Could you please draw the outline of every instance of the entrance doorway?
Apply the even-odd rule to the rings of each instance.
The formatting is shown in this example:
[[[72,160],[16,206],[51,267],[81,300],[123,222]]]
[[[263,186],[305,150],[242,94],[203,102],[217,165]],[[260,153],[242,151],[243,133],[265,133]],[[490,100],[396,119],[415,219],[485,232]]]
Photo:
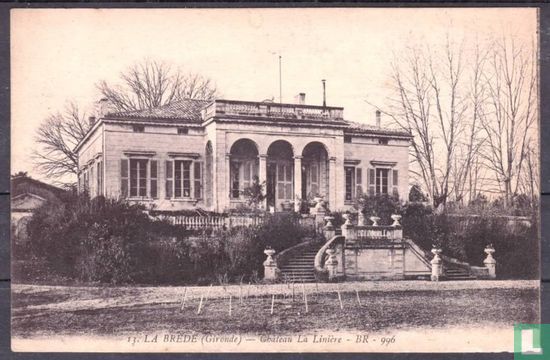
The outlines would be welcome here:
[[[267,192],[267,202],[268,206],[272,207],[277,211],[292,210],[294,201],[294,173],[293,175],[294,165],[292,146],[286,141],[279,140],[270,145],[268,150],[267,169]]]

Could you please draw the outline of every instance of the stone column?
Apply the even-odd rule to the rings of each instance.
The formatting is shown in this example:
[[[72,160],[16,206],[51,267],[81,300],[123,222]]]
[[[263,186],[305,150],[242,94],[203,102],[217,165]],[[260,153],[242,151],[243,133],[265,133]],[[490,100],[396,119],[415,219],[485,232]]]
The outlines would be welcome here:
[[[486,247],[484,251],[487,255],[486,259],[484,261],[484,265],[487,267],[488,271],[488,276],[491,280],[496,278],[496,261],[493,256],[492,256],[495,251],[495,249],[491,246],[493,245],[490,245]]]
[[[294,210],[299,213],[300,209],[300,205],[299,201],[302,197],[302,160],[303,156],[297,154],[294,158]]]
[[[337,270],[338,262],[336,256],[336,250],[330,248],[326,251],[329,257],[325,263],[326,268],[328,271],[328,275],[329,281],[333,280],[336,278],[337,274]]]
[[[329,204],[329,208],[332,212],[338,210],[337,203],[337,180],[336,157],[330,157],[329,160],[329,200],[328,198]],[[342,171],[344,170],[342,167]]]
[[[231,168],[230,163],[231,155],[227,152],[225,159],[225,183],[224,190],[225,188],[224,194],[225,192],[223,199],[222,198],[220,202],[222,209],[222,211],[230,207],[231,195]]]
[[[442,273],[442,261],[439,255],[441,254],[442,250],[440,249],[435,248],[430,251],[434,254],[434,258],[431,261],[432,270],[431,275],[431,280],[434,281],[439,281],[441,277]]]
[[[267,155],[265,154],[261,154],[257,157],[259,158],[259,162],[258,175],[259,182],[263,187],[263,194],[266,195],[267,189]],[[267,210],[267,199],[264,199],[260,205],[263,208]]]
[[[273,281],[277,279],[278,271],[277,264],[275,260],[271,257],[275,254],[275,250],[271,249],[265,249],[263,253],[267,255],[267,259],[263,262],[264,268],[264,280],[267,281]]]

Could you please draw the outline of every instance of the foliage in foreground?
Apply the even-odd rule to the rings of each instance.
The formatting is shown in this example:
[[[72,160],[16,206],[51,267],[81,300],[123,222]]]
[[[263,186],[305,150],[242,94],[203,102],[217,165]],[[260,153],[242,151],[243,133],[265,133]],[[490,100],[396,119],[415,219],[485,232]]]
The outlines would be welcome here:
[[[259,278],[265,256],[262,251],[268,246],[281,250],[300,242],[307,232],[299,226],[297,214],[279,214],[267,215],[263,224],[255,227],[239,227],[211,232],[195,233],[149,217],[142,206],[129,204],[123,201],[98,197],[92,200],[84,196],[72,195],[61,201],[47,204],[36,212],[29,224],[29,239],[24,248],[16,243],[14,255],[19,259],[32,260],[42,270],[40,278],[45,281],[54,278],[62,278],[73,282],[119,284],[164,284],[199,283],[203,284],[232,281],[253,281]],[[16,281],[29,281],[38,280],[24,276],[16,271]]]
[[[468,208],[463,208],[459,211],[451,209],[439,214],[433,211],[431,206],[418,202],[413,202],[402,204],[396,199],[390,196],[365,196],[359,204],[358,211],[362,211],[367,218],[373,215],[381,216],[381,224],[391,224],[390,214],[399,214],[403,216],[401,221],[404,231],[404,236],[411,239],[417,244],[426,250],[430,250],[434,245],[443,248],[443,254],[468,262],[472,265],[482,266],[485,257],[484,248],[491,243],[496,248],[497,270],[498,278],[539,278],[539,240],[537,215],[524,218],[519,218],[511,216],[505,216],[494,207],[484,208],[473,205]]]

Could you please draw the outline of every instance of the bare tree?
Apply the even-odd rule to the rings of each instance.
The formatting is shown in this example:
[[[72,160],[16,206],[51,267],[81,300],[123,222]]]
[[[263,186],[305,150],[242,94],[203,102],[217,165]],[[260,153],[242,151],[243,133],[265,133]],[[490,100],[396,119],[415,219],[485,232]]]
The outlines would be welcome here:
[[[513,37],[500,39],[496,42],[489,61],[489,68],[485,75],[485,81],[488,93],[488,97],[483,114],[480,118],[486,140],[486,145],[481,154],[493,175],[493,181],[502,195],[506,205],[509,205],[520,189],[523,172],[529,171],[530,165],[526,160],[531,151],[531,158],[539,154],[533,154],[533,149],[529,150],[529,144],[536,141],[537,119],[537,83],[536,60],[534,47],[530,48],[524,44],[518,44]]]
[[[65,107],[64,111],[55,113],[46,118],[37,130],[35,140],[41,149],[33,151],[33,158],[35,163],[42,172],[49,177],[56,179],[67,178],[74,182],[78,172],[78,162],[77,157],[73,150],[76,146],[84,137],[89,129],[89,125],[84,114],[75,102],[69,102]]]
[[[217,94],[216,86],[210,79],[198,74],[190,73],[184,73],[180,70],[164,62],[148,60],[143,60],[120,74],[120,84],[113,85],[101,80],[96,86],[103,96],[108,99],[117,111],[123,111],[149,109],[173,102],[185,98],[209,100],[215,98]]]
[[[411,133],[414,137],[412,144],[413,169],[411,171],[425,187],[435,207],[447,202],[454,186],[453,178],[457,169],[461,169],[464,161],[459,155],[460,140],[466,129],[464,119],[467,106],[461,92],[463,84],[463,63],[461,47],[456,47],[448,40],[444,50],[438,54],[427,49],[411,48],[409,53],[399,59],[400,66],[395,61],[393,67],[392,80],[396,96],[390,100],[390,107],[385,113],[389,115],[399,127]]]

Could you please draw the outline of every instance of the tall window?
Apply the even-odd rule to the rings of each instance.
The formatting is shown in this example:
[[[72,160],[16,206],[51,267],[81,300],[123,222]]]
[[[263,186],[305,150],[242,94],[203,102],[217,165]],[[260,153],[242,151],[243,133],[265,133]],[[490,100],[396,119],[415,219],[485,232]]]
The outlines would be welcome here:
[[[231,197],[235,199],[239,198],[243,190],[253,185],[254,177],[258,176],[258,168],[256,159],[236,159],[231,161],[230,166],[231,190]]]
[[[175,160],[174,163],[174,198],[187,198],[191,197],[191,167],[192,161],[186,160]]]
[[[103,161],[98,161],[97,166],[97,195],[103,195]]]
[[[376,168],[376,193],[379,194],[388,194],[389,176],[389,169]]]
[[[130,197],[147,197],[147,171],[148,159],[130,159]]]
[[[148,198],[146,197],[156,198],[158,194],[157,184],[158,162],[155,160],[131,158],[132,159],[121,159],[120,175],[121,183],[121,195],[124,197],[129,197]]]
[[[165,164],[165,195],[167,199],[192,199],[190,198],[198,199],[202,198],[202,163],[189,160],[168,160]]]
[[[345,167],[345,200],[348,201],[352,201],[354,197],[353,192],[355,184],[355,168],[353,167]]]
[[[398,171],[385,168],[370,168],[368,174],[368,186],[370,195],[379,194],[388,194],[397,195],[398,183]]]

